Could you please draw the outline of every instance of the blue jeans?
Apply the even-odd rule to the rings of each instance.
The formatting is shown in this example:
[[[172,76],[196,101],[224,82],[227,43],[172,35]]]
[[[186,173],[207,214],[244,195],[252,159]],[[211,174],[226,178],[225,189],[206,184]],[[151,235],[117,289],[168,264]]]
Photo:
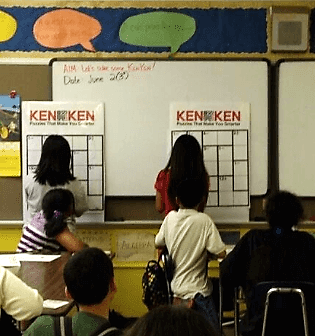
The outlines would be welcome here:
[[[220,334],[220,327],[219,322],[218,313],[216,310],[213,299],[211,295],[206,297],[205,297],[199,293],[195,295],[194,309],[204,315],[211,324],[216,331]]]

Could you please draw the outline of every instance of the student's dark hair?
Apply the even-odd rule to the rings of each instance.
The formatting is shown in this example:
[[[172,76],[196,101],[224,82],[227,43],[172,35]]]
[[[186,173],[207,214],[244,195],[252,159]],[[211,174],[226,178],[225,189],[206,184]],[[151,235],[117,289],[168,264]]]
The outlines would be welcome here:
[[[69,210],[74,209],[74,197],[71,191],[65,189],[59,188],[48,190],[48,192],[44,196],[42,202],[42,207],[45,219],[46,219],[45,227],[45,232],[48,237],[54,237],[61,232],[62,232],[67,225],[65,217],[65,213],[69,212]]]
[[[190,308],[182,306],[166,305],[168,306],[160,306],[151,310],[136,321],[132,326],[132,327],[125,332],[125,336],[200,336],[198,335],[207,336],[217,336],[218,334],[206,318],[200,313]]]
[[[285,229],[290,229],[294,226],[298,224],[301,219],[303,218],[304,212],[302,204],[297,196],[287,191],[278,191],[278,192],[271,194],[267,200],[266,209],[266,217],[270,227],[275,228],[277,227]]]
[[[47,183],[51,186],[63,185],[67,183],[75,178],[71,172],[70,166],[71,164],[71,152],[69,144],[67,140],[63,137],[59,135],[50,135],[45,141],[43,145],[40,160],[35,171],[35,180],[39,183],[43,185]]]
[[[206,169],[204,164],[203,155],[201,148],[197,140],[192,136],[188,134],[182,134],[176,141],[173,147],[170,158],[164,170],[166,171],[170,171],[170,180],[168,188],[168,196],[171,203],[174,208],[177,208],[176,201],[176,194],[177,188],[180,182],[186,179],[191,178],[202,178],[204,185],[208,187],[209,182],[208,181],[209,177]],[[207,188],[206,193],[207,195]]]
[[[207,187],[204,183],[204,181],[200,178],[195,178],[193,179],[188,179],[184,180],[178,185],[176,193],[176,196],[182,205],[186,208],[193,208],[200,204],[204,197],[204,196],[207,191]]]
[[[65,283],[69,292],[74,300],[80,305],[92,305],[101,303],[107,295],[109,291],[110,282],[111,282],[114,276],[113,265],[111,260],[100,248],[90,247],[92,248],[87,248],[75,253],[68,261],[65,266],[63,274]]]

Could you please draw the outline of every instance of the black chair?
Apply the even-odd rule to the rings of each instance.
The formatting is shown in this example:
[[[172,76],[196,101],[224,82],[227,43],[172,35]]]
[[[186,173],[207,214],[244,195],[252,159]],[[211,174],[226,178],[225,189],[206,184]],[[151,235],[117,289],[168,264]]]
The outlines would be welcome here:
[[[249,300],[250,304],[247,308],[246,318],[250,321],[254,321],[255,326],[254,330],[245,332],[242,334],[268,336],[291,335],[299,336],[302,335],[315,335],[314,323],[315,303],[315,286],[313,283],[300,281],[277,281],[271,281],[269,282],[263,282],[259,283],[254,287]],[[237,292],[236,290],[235,305],[235,335],[240,335],[239,323],[240,319],[238,315],[239,304],[237,301]]]
[[[219,281],[219,309],[218,307],[219,317],[220,329],[221,335],[224,335],[223,328],[226,327],[234,326],[234,332],[235,336],[240,336],[239,326],[241,318],[244,316],[245,304],[244,294],[242,288],[238,287],[234,289],[234,295],[233,299],[224,296],[221,281]],[[229,317],[224,316],[224,313],[229,313]]]

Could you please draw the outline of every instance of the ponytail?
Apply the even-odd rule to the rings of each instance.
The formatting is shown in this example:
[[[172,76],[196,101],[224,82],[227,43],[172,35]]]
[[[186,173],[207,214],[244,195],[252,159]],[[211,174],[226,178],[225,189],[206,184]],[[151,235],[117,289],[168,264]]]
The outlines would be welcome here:
[[[49,218],[46,218],[46,222],[44,227],[46,235],[49,237],[54,237],[64,230],[67,225],[66,221],[64,217],[64,213],[58,210],[54,210],[53,212],[53,216]]]

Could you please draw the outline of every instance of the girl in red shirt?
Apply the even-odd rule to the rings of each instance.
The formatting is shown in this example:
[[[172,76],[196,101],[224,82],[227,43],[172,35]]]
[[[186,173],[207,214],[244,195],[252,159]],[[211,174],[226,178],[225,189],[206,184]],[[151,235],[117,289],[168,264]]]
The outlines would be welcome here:
[[[177,139],[174,145],[168,162],[165,168],[159,172],[154,186],[156,190],[156,200],[155,205],[157,210],[161,213],[165,212],[165,216],[172,210],[177,210],[178,208],[175,195],[177,187],[182,180],[193,178],[201,178],[204,182],[204,198],[197,211],[203,211],[206,204],[209,190],[209,176],[205,167],[201,148],[197,140],[192,136],[188,134],[184,134]]]

